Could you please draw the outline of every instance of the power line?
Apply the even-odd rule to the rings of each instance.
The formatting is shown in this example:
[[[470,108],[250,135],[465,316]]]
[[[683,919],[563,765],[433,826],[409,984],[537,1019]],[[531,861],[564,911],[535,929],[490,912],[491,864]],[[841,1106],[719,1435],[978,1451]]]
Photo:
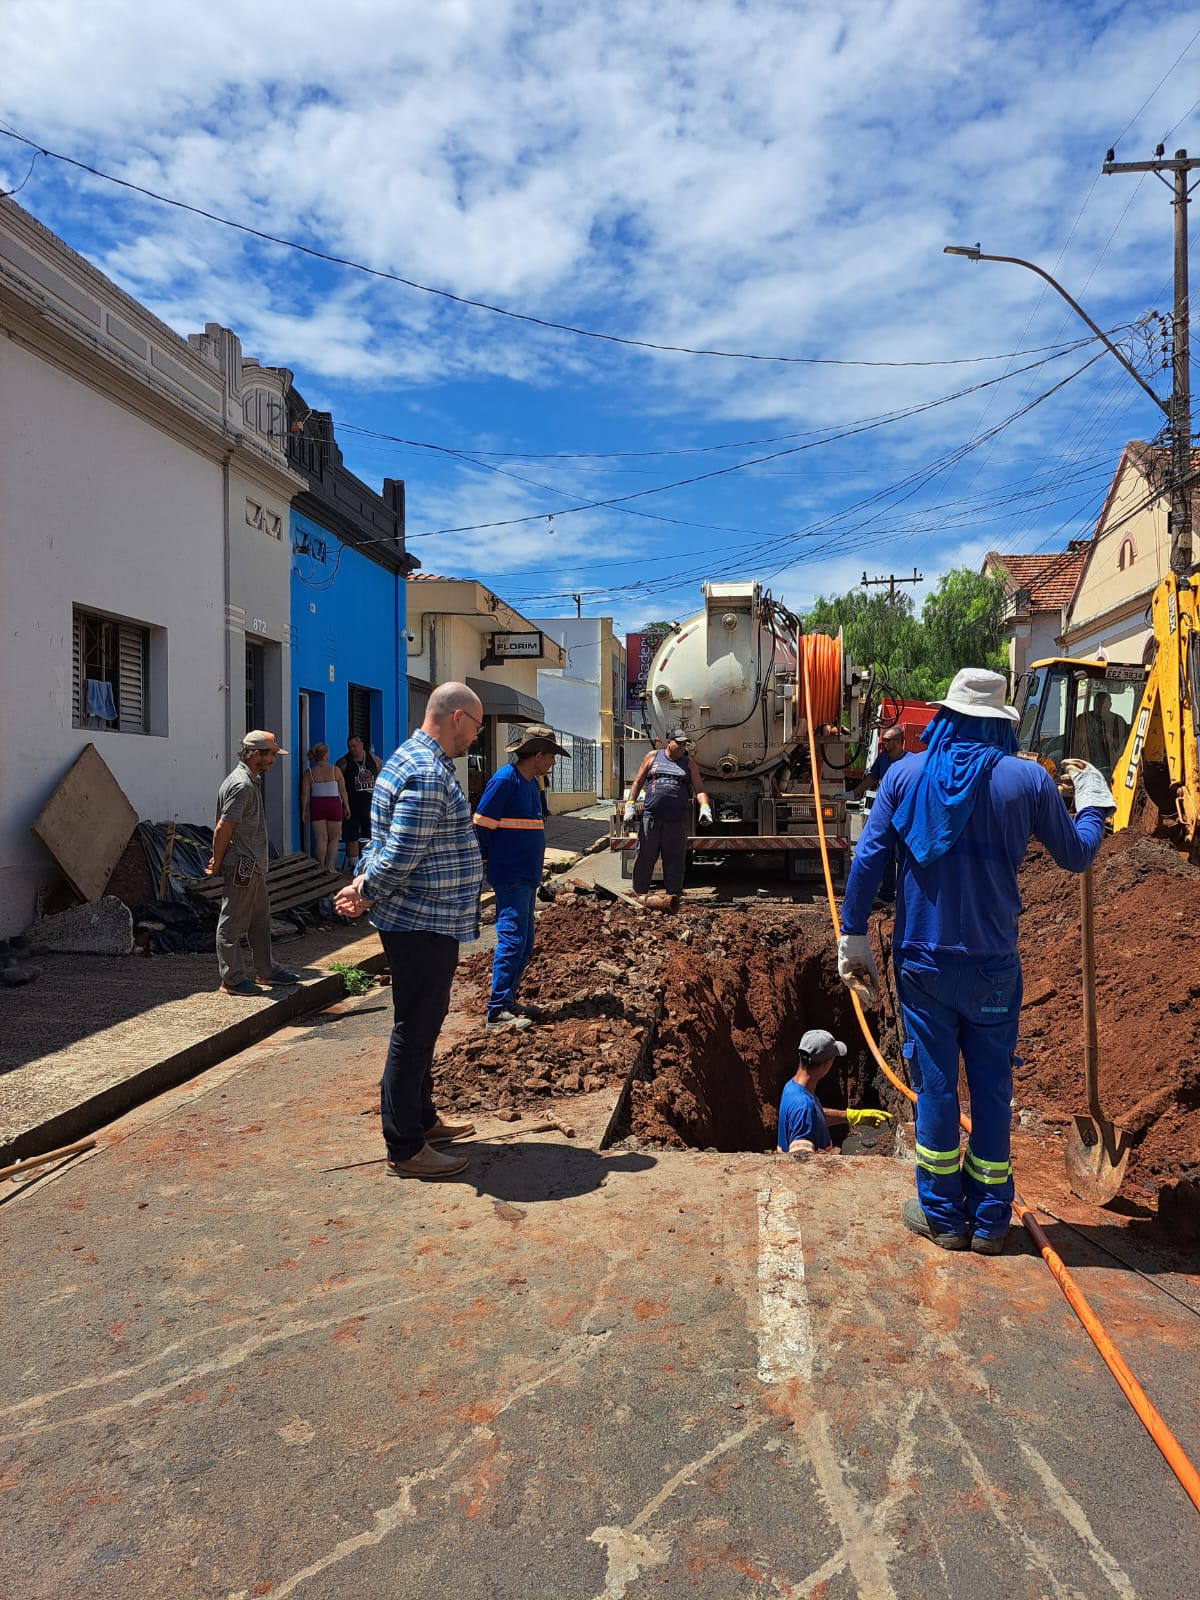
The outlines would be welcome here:
[[[693,347],[616,335],[525,313],[448,291],[277,235],[123,179],[83,161],[52,150],[11,129],[0,127],[0,137],[10,138],[42,156],[158,203],[191,214],[270,244],[296,251],[313,259],[387,281],[467,307],[574,336],[638,349],[742,361],[820,366],[876,368],[913,368],[955,366],[1013,359],[1031,352],[1021,351],[1005,355],[898,361],[783,355]]]

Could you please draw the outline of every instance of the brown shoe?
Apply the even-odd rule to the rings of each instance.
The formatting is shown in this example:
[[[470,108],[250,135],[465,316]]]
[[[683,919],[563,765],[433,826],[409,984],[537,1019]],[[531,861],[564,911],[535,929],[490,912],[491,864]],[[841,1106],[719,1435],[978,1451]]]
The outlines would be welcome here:
[[[456,1123],[447,1122],[439,1116],[435,1124],[425,1130],[426,1141],[430,1144],[447,1143],[466,1138],[476,1133],[475,1126],[472,1122]]]
[[[468,1164],[465,1158],[447,1155],[434,1148],[427,1142],[415,1156],[402,1161],[388,1161],[386,1166],[387,1174],[401,1178],[408,1177],[427,1180],[448,1178],[463,1172]]]

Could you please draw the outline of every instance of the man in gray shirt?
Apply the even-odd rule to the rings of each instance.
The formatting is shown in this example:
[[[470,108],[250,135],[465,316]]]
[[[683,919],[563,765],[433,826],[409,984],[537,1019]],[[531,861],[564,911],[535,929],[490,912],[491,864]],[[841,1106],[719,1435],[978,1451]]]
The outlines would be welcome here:
[[[222,992],[254,996],[260,991],[245,969],[241,939],[248,934],[256,976],[261,984],[299,984],[299,975],[274,966],[270,933],[270,914],[266,883],[269,860],[269,846],[261,789],[261,777],[274,763],[276,757],[288,753],[277,746],[274,733],[255,729],[244,736],[238,765],[220,786],[212,855],[206,868],[206,876],[223,876],[223,895],[216,935],[216,951]]]

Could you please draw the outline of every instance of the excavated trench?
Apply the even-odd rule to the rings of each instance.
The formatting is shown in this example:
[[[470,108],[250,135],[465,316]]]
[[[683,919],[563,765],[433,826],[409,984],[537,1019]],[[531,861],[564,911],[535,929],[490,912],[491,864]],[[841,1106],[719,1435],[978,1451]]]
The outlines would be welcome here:
[[[635,1066],[623,1109],[612,1130],[613,1137],[629,1136],[663,1147],[765,1152],[775,1147],[778,1103],[784,1086],[796,1069],[798,1040],[809,1028],[824,1028],[847,1043],[848,1053],[820,1085],[819,1098],[829,1107],[882,1105],[874,1064],[863,1047],[846,990],[837,977],[826,924],[821,915],[780,905],[717,913],[709,918],[703,949],[690,946],[673,953],[663,970],[661,1014],[642,1060]],[[847,1151],[891,1153],[891,1133],[865,1128],[853,1131],[843,1142]]]

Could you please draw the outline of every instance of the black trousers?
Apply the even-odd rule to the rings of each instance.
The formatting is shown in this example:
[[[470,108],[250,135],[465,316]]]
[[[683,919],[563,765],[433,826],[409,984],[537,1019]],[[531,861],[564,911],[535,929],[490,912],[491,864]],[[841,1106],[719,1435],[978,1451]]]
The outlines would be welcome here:
[[[382,1130],[389,1160],[411,1159],[425,1144],[425,1131],[438,1120],[432,1093],[432,1060],[437,1038],[448,1009],[452,983],[459,952],[459,942],[450,936],[426,932],[396,932],[380,930],[380,938],[390,966],[394,1017],[380,1089]]]
[[[643,894],[649,891],[654,868],[661,854],[664,888],[670,895],[681,895],[683,888],[690,820],[688,816],[665,821],[648,812],[643,812],[640,824],[632,879],[634,893]]]

